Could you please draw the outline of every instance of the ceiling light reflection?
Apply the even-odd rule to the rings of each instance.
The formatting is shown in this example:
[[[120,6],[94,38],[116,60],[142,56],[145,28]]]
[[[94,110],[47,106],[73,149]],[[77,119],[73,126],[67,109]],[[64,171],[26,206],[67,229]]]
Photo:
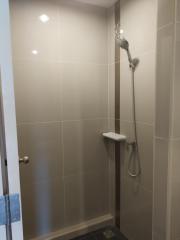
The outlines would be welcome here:
[[[45,14],[43,14],[39,16],[40,21],[44,23],[48,22],[50,18],[48,18],[50,17]]]
[[[32,54],[35,55],[39,54],[38,53],[38,51],[36,50],[32,50]]]

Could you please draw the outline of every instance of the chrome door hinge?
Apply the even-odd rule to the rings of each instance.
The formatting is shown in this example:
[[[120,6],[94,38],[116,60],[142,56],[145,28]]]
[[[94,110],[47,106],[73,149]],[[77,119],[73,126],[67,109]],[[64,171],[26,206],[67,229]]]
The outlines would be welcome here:
[[[12,223],[17,222],[21,220],[20,205],[20,201],[19,194],[11,194],[13,195],[8,195],[0,196],[0,226],[3,225],[10,225]]]

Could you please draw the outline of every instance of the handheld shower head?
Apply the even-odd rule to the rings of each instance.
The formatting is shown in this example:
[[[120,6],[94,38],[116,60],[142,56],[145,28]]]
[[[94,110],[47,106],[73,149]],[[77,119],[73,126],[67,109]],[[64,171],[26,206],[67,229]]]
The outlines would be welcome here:
[[[129,50],[129,42],[124,38],[117,38],[116,40],[119,47],[125,50],[126,50],[130,66],[134,71],[139,63],[139,59],[135,58],[136,59],[132,59],[131,54]]]
[[[120,47],[125,50],[128,51],[129,49],[129,43],[126,39],[122,38],[123,39],[119,38],[121,39],[117,39],[117,42],[119,46]]]

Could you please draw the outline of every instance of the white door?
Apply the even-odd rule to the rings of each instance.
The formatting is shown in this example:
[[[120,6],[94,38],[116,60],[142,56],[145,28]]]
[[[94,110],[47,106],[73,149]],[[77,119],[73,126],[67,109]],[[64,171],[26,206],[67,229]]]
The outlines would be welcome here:
[[[3,106],[2,112],[4,123],[4,139],[6,154],[7,162],[8,184],[8,188],[9,194],[20,194],[20,188],[19,165],[19,161],[17,143],[16,121],[15,110],[14,91],[12,69],[12,64],[10,36],[10,27],[9,0],[0,0],[0,60],[1,98],[1,103]],[[10,239],[15,240],[23,240],[22,218],[21,216],[21,221],[11,224],[11,235]],[[9,239],[9,235],[6,230],[5,226],[0,226],[0,240],[4,240]],[[2,172],[0,167],[0,196],[4,195],[3,194],[3,185]],[[2,160],[1,166],[4,160],[4,159],[0,159]],[[2,153],[0,157],[2,158]]]

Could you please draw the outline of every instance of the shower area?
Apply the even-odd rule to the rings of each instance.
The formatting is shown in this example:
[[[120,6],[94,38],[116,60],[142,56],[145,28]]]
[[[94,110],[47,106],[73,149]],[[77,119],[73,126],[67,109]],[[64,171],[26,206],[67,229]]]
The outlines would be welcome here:
[[[171,101],[177,92],[172,90],[173,72],[175,67],[174,52],[178,28],[177,11],[175,11],[175,1],[161,0],[25,0],[10,0],[11,33],[12,41],[14,79],[19,156],[23,157],[20,169],[24,240],[69,240],[80,236],[84,239],[161,240],[178,240],[179,233],[175,221],[179,216],[173,209],[173,201],[178,202],[179,195],[170,191],[171,185],[176,186],[171,177],[176,167],[168,160],[173,158],[173,154],[178,143],[167,129],[179,124],[174,115],[177,124],[172,124],[170,111],[178,100]]]

